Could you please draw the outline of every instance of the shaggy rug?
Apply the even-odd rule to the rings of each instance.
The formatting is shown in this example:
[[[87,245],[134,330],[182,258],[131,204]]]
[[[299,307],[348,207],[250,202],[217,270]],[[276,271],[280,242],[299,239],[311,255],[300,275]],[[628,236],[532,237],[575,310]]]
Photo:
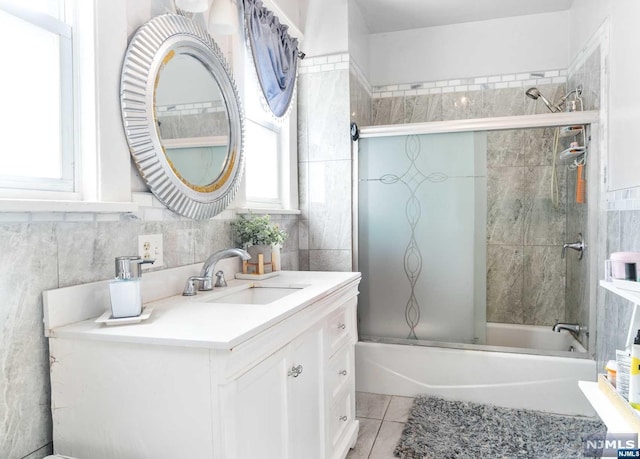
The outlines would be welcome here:
[[[583,458],[583,435],[606,432],[606,426],[598,420],[538,412],[529,410],[505,408],[468,402],[451,401],[429,396],[420,396],[415,399],[410,415],[394,453],[396,457],[408,459],[439,459],[468,458],[534,459],[551,458],[556,459]]]

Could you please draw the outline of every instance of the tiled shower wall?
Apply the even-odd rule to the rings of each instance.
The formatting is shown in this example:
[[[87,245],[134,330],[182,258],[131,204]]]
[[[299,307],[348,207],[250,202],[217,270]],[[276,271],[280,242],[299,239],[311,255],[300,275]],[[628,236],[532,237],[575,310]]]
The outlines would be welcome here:
[[[42,291],[62,287],[112,278],[114,274],[114,256],[137,254],[137,235],[159,233],[163,235],[165,269],[200,262],[214,251],[232,246],[232,232],[230,222],[234,215],[229,210],[209,221],[194,221],[177,217],[149,195],[143,194],[139,198],[147,206],[137,214],[0,214],[0,248],[4,267],[0,274],[0,417],[0,457],[11,459],[21,458],[36,459],[44,457],[51,452],[52,427],[51,420],[48,343],[43,334]],[[275,216],[271,219],[289,232],[289,236],[282,250],[283,269],[298,269],[298,239],[297,216]]]
[[[559,202],[557,209],[552,203],[550,192],[553,168],[554,128],[534,129],[488,132],[487,148],[487,321],[536,325],[552,325],[557,320],[565,320],[565,266],[561,251],[565,236],[567,191],[565,167],[557,167]]]
[[[514,74],[419,83],[408,85],[395,85],[373,88],[372,113],[371,117],[372,125],[380,125],[508,116],[525,115],[548,112],[542,103],[525,97],[525,89],[536,85],[549,100],[556,100],[563,95],[566,82],[566,70],[553,70],[520,74]]]

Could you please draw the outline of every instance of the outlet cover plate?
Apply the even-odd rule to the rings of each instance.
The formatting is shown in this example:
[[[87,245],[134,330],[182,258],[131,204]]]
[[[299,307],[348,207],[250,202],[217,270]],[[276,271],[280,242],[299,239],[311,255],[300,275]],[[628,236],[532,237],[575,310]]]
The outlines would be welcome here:
[[[141,269],[146,270],[161,267],[164,265],[163,260],[163,239],[162,234],[154,234],[150,235],[139,235],[138,240],[138,255],[143,259],[153,259],[156,261],[152,264],[143,264]]]

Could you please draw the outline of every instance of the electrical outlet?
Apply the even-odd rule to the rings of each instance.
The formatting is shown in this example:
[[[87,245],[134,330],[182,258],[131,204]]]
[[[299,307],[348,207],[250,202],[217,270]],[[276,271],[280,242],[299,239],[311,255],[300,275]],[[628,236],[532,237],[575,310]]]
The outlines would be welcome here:
[[[152,264],[143,264],[142,269],[144,270],[163,266],[163,243],[162,234],[155,234],[151,235],[140,235],[138,242],[138,255],[143,259],[153,259],[156,261]]]

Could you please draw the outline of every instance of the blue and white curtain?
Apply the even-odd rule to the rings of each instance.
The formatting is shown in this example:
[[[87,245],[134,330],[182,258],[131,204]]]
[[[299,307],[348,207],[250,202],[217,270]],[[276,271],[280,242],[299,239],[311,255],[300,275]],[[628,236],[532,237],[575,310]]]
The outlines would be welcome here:
[[[256,70],[263,93],[270,108],[274,115],[279,118],[285,115],[289,108],[294,92],[299,54],[297,40],[288,34],[288,27],[280,23],[277,17],[262,5],[262,0],[244,0],[244,13],[246,28]]]

